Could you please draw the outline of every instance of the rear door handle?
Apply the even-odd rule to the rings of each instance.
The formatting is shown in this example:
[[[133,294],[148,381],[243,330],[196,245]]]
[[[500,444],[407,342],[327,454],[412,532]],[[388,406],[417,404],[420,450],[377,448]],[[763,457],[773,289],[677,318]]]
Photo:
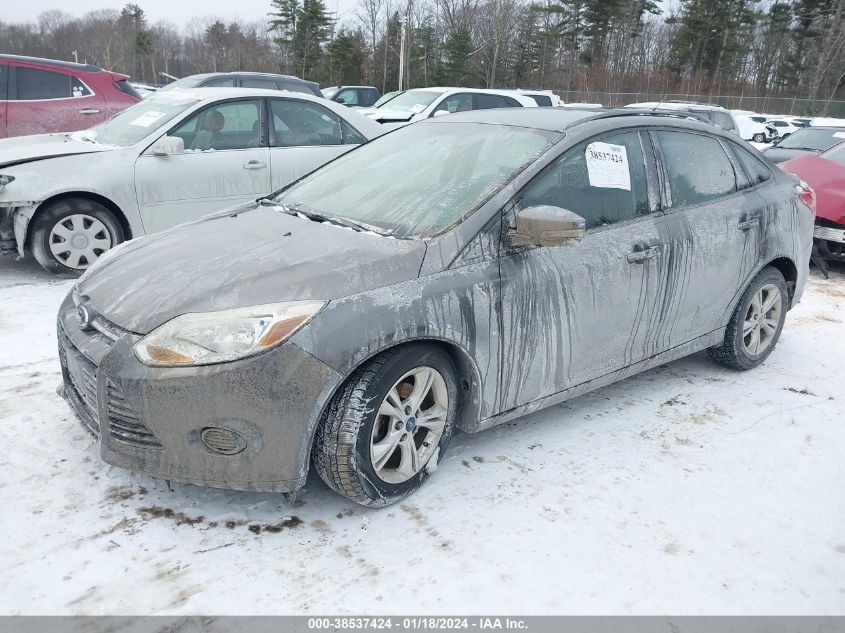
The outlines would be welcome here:
[[[252,160],[243,164],[243,169],[262,169],[267,167],[267,164],[268,163],[256,160]]]
[[[95,114],[99,114],[101,110],[97,109],[89,108],[84,108],[80,110],[79,109],[79,113],[84,115]]]
[[[627,261],[631,263],[638,263],[653,258],[661,252],[661,246],[652,246],[638,250],[634,250],[627,255]]]
[[[751,217],[741,221],[737,225],[737,229],[741,231],[746,231],[754,227],[758,226],[759,222],[759,217]]]

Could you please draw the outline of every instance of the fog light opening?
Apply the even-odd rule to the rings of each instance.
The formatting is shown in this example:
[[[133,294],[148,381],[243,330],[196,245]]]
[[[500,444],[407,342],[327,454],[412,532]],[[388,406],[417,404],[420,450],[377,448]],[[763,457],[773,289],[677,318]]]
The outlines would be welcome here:
[[[202,430],[200,438],[204,446],[211,452],[223,455],[235,455],[243,451],[247,445],[246,441],[238,434],[231,430],[215,427],[209,427]]]

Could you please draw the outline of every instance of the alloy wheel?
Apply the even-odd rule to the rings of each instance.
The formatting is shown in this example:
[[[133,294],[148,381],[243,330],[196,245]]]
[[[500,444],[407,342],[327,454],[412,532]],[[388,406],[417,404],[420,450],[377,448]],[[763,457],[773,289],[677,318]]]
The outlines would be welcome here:
[[[746,352],[752,356],[757,356],[763,353],[771,346],[777,332],[780,321],[783,302],[779,288],[773,284],[766,284],[759,289],[752,298],[747,310],[743,324],[743,344]]]
[[[409,480],[423,469],[436,451],[445,427],[449,410],[448,392],[444,378],[437,370],[425,365],[411,370],[401,377],[390,389],[379,407],[372,431],[370,446],[371,463],[377,476],[387,483],[400,484]]]

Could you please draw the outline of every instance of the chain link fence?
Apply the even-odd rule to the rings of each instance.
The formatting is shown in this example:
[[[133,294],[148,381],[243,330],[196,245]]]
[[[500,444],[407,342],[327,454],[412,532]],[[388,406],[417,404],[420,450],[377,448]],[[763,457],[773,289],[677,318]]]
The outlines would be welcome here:
[[[599,103],[606,107],[620,107],[631,103],[661,101],[691,101],[719,105],[728,109],[745,110],[774,115],[813,116],[845,118],[845,100],[815,100],[793,97],[772,97],[689,94],[669,94],[653,92],[612,92],[590,91],[556,91],[564,102]]]

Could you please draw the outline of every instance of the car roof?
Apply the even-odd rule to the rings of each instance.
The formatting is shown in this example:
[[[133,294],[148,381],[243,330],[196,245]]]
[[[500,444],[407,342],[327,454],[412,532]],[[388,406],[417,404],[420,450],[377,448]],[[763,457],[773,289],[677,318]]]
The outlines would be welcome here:
[[[90,64],[81,64],[73,62],[26,56],[7,54],[0,54],[0,60],[11,61],[16,61],[43,65],[88,72],[99,72],[104,70],[100,67]]]
[[[696,108],[706,110],[728,111],[725,108],[719,105],[690,102],[665,101],[659,102],[646,102],[627,104],[624,108],[637,109],[658,108],[662,109],[681,110],[683,111]]]
[[[193,87],[178,90],[178,95],[184,95],[201,100],[214,100],[222,98],[230,99],[233,98],[253,96],[258,97],[269,97],[294,96],[301,99],[318,102],[325,105],[328,101],[324,98],[312,94],[283,90],[256,88],[226,87]],[[171,94],[176,94],[176,91],[171,91]]]
[[[312,83],[295,76],[291,75],[263,72],[247,71],[223,71],[219,72],[200,73],[184,77],[186,78],[201,78],[235,76],[244,76],[267,77],[291,79],[308,83]]]
[[[626,108],[607,110],[588,109],[536,108],[503,108],[499,109],[474,110],[431,119],[432,123],[445,123],[459,121],[506,125],[539,129],[556,132],[563,132],[574,126],[588,121],[613,120],[632,122],[648,125],[664,125],[668,124],[691,129],[709,131],[721,135],[728,134],[723,129],[711,123],[695,118],[664,111],[637,110]]]

